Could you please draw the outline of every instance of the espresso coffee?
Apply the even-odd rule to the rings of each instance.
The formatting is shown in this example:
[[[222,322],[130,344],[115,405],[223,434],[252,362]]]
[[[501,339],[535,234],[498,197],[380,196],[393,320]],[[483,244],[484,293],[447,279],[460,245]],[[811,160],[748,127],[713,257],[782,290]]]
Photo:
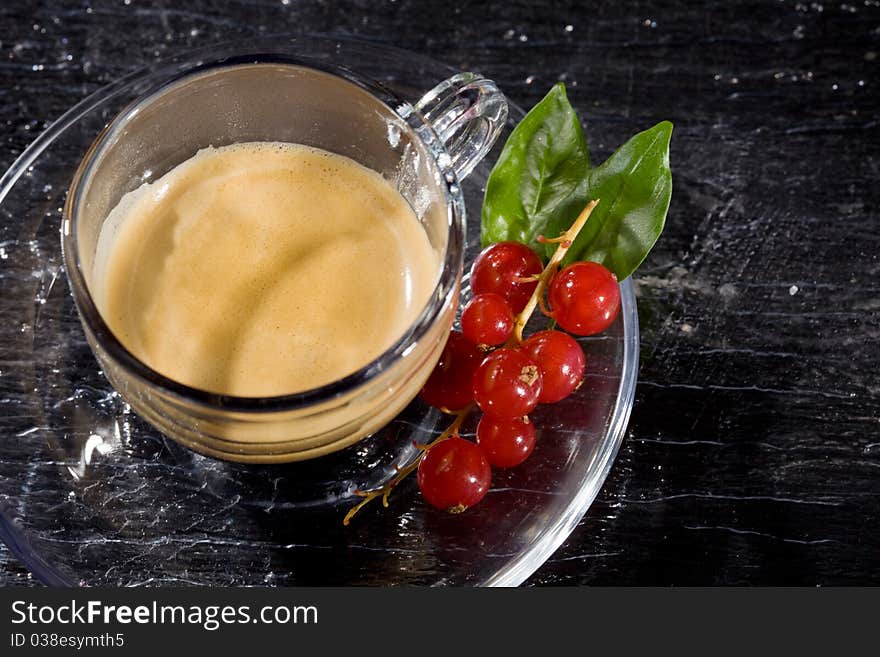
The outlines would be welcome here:
[[[295,393],[335,381],[368,364],[397,341],[425,307],[441,266],[424,230],[405,198],[377,173],[346,157],[302,145],[259,141],[202,150],[155,181],[125,195],[109,215],[100,234],[92,278],[98,309],[115,336],[141,361],[171,379],[199,389],[236,396],[261,397]]]

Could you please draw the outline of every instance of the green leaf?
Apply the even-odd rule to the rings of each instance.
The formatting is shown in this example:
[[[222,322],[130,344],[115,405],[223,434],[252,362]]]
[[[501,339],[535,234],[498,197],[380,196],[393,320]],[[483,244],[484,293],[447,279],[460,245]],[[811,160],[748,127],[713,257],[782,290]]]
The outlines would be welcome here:
[[[564,264],[584,260],[599,262],[615,273],[619,280],[627,278],[642,262],[658,238],[663,228],[671,197],[672,179],[669,163],[669,146],[673,127],[670,122],[664,121],[645,131],[637,134],[619,148],[604,163],[587,174],[581,189],[588,199],[601,199],[566,256]],[[560,234],[568,228],[585,203],[579,198],[580,194],[575,192],[543,227],[549,236]]]
[[[588,147],[578,118],[568,101],[563,83],[558,83],[523,119],[511,133],[489,177],[482,209],[482,246],[501,241],[516,241],[528,244],[539,253],[546,252],[544,245],[537,242],[538,235],[550,235],[557,231],[546,229],[549,224],[555,224],[560,208],[568,206],[586,190],[578,191],[590,166]],[[584,197],[582,207],[588,200]]]

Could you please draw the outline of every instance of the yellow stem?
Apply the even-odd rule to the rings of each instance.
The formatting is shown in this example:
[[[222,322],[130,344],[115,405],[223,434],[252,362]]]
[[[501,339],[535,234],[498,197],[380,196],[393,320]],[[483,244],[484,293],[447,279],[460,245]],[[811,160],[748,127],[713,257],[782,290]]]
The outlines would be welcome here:
[[[517,346],[522,340],[522,333],[538,303],[544,310],[543,295],[563,259],[599,201],[599,199],[589,202],[570,227],[561,235],[555,238],[542,240],[548,243],[555,243],[559,245],[545,268],[537,278],[538,283],[525,308],[517,316],[513,335],[506,346]],[[455,414],[455,419],[447,429],[423,448],[413,462],[400,469],[392,480],[380,488],[371,491],[357,492],[363,499],[348,511],[343,520],[343,525],[347,526],[360,509],[373,500],[381,496],[383,506],[387,507],[390,494],[399,483],[417,469],[428,450],[438,443],[458,433],[463,422],[475,406],[471,404]]]
[[[547,265],[539,276],[538,283],[525,308],[517,315],[513,335],[507,346],[515,346],[522,342],[522,335],[525,327],[539,303],[543,306],[543,299],[544,293],[560,264],[599,201],[598,199],[589,202],[569,228],[559,237],[551,239],[545,239],[546,242],[559,244]]]
[[[462,424],[474,406],[471,404],[455,414],[455,419],[446,430],[422,449],[414,461],[399,470],[396,476],[389,482],[380,488],[368,491],[356,493],[364,498],[355,506],[350,509],[343,520],[343,525],[347,526],[360,509],[376,498],[381,497],[383,506],[388,508],[388,499],[394,488],[404,479],[417,469],[428,450],[439,442],[457,434]]]

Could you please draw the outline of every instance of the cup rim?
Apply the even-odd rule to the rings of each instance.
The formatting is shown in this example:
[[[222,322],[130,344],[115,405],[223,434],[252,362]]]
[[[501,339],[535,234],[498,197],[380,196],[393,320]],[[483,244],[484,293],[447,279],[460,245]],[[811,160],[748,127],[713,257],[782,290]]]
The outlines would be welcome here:
[[[336,63],[311,59],[300,54],[243,48],[206,59],[193,57],[184,63],[144,72],[131,78],[125,86],[132,86],[153,78],[157,80],[122,109],[96,138],[84,155],[73,177],[62,212],[61,239],[65,267],[79,314],[87,330],[110,357],[143,382],[190,403],[219,408],[229,412],[266,413],[297,410],[336,399],[356,390],[389,369],[423,337],[440,317],[458,287],[464,258],[465,206],[456,174],[444,145],[429,122],[416,111],[411,103],[402,99],[378,82]],[[370,94],[401,119],[414,138],[419,140],[430,154],[431,164],[443,188],[447,220],[447,240],[436,283],[423,309],[400,338],[370,362],[344,377],[320,386],[289,394],[261,397],[246,397],[213,392],[181,383],[162,374],[135,356],[113,333],[102,317],[89,290],[79,255],[76,222],[82,199],[80,192],[89,179],[94,165],[109,141],[136,111],[157,99],[174,87],[201,76],[226,69],[265,64],[296,66],[327,74],[354,85]]]

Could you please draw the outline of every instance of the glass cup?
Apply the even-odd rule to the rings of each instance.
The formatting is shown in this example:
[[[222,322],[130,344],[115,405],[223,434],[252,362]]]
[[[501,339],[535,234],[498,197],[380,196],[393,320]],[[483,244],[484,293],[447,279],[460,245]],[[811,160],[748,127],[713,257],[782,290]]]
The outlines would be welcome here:
[[[145,74],[151,83],[146,93],[115,118],[96,139],[75,173],[64,209],[62,236],[65,266],[88,343],[110,383],[138,414],[171,438],[203,454],[232,461],[265,463],[304,460],[345,448],[385,425],[415,397],[440,356],[455,314],[463,267],[465,208],[459,184],[494,143],[507,117],[507,103],[493,82],[472,73],[461,73],[441,83],[412,105],[368,78],[325,57],[309,57],[308,53],[226,54],[190,61],[170,72]],[[346,377],[315,389],[276,397],[234,397],[189,387],[166,377],[135,357],[111,332],[92,299],[95,254],[103,222],[124,194],[158,177],[206,147],[253,141],[279,141],[306,144],[346,156],[382,174],[411,205],[441,263],[429,302],[403,336],[376,359]]]

